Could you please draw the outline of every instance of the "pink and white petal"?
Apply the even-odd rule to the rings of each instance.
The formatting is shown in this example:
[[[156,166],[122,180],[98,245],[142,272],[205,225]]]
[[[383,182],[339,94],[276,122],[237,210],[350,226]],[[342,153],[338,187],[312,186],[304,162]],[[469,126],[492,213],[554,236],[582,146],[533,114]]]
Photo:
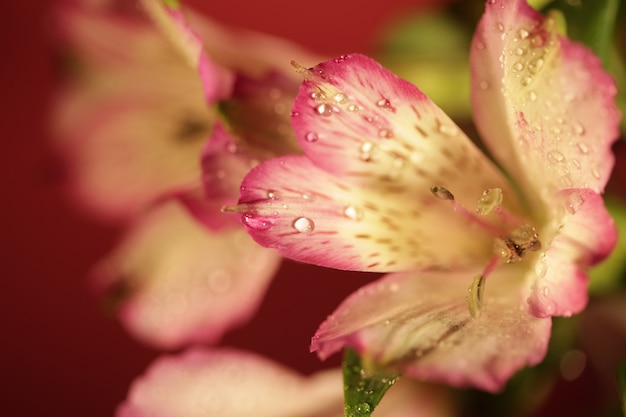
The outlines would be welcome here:
[[[404,188],[396,189],[389,188],[384,192],[374,187],[356,186],[319,168],[305,156],[286,156],[261,163],[247,175],[242,184],[239,205],[231,209],[242,213],[242,221],[254,239],[263,246],[277,249],[282,255],[300,261],[341,269],[380,272],[409,270],[419,268],[442,268],[487,262],[492,252],[492,237],[476,226],[469,225],[464,217],[454,212],[448,201],[439,200],[430,193],[422,201],[409,198]]]
[[[568,316],[581,312],[587,304],[588,268],[606,258],[615,246],[617,239],[617,230],[613,220],[607,211],[600,195],[589,189],[571,189],[560,191],[553,205],[562,209],[545,229],[554,231],[548,238],[545,252],[536,259],[535,270],[528,275],[529,286],[527,290],[529,313],[537,317]]]
[[[58,99],[53,120],[58,147],[68,161],[70,189],[78,201],[90,210],[106,217],[129,217],[140,211],[164,194],[182,190],[198,185],[200,176],[199,156],[203,143],[209,134],[214,117],[207,108],[201,90],[201,85],[193,70],[184,64],[164,38],[153,29],[138,20],[129,20],[113,14],[93,13],[78,9],[66,9],[64,15],[64,26],[70,43],[84,65],[85,72],[65,89]]]
[[[481,316],[472,320],[465,299],[473,276],[480,271],[450,272],[419,272],[388,275],[351,295],[321,326],[313,338],[311,348],[323,359],[347,346],[355,348],[367,359],[377,364],[394,367],[405,375],[423,380],[441,382],[458,387],[474,387],[493,392],[500,390],[511,376],[524,366],[537,364],[545,355],[550,334],[551,319],[538,319],[525,312],[520,296],[520,286],[523,269],[509,265],[499,269],[487,279]]]
[[[195,348],[180,355],[162,357],[152,364],[145,374],[133,383],[126,401],[117,408],[116,417],[205,417],[209,416],[230,417],[300,417],[331,416],[338,417],[342,415],[343,394],[340,370],[322,371],[307,378],[270,360],[248,352],[231,349],[212,350]]]
[[[276,253],[256,245],[242,228],[226,229],[219,233],[210,233],[192,219],[185,209],[175,202],[168,202],[156,207],[139,221],[118,247],[96,267],[94,274],[98,284],[103,288],[122,289],[126,296],[121,302],[119,314],[123,323],[133,335],[145,342],[163,348],[177,348],[192,342],[215,342],[230,328],[246,321],[254,314],[280,261]]]
[[[475,34],[471,54],[473,107],[475,112],[475,120],[486,144],[500,162],[530,195],[536,195],[546,204],[558,190],[569,188],[590,188],[598,193],[602,191],[609,177],[614,161],[610,148],[618,134],[619,113],[614,103],[616,88],[614,81],[602,68],[599,59],[584,47],[559,34],[557,25],[552,18],[545,18],[522,0],[509,1],[497,0],[487,2],[486,11]]]
[[[177,1],[155,0],[140,0],[141,4],[164,34],[183,56],[191,67],[197,70],[202,81],[206,102],[211,104],[230,95],[234,79],[234,75],[228,70],[212,61],[205,51],[203,41],[194,29],[188,24],[185,16]]]
[[[377,62],[363,55],[353,54],[322,63],[311,69],[298,69],[305,78],[292,110],[292,123],[300,144],[309,158],[319,167],[358,186],[378,188],[382,194],[390,189],[402,190],[403,199],[417,201],[431,197],[430,186],[445,186],[461,201],[469,201],[472,206],[485,189],[499,187],[507,194],[513,195],[503,175],[449,118],[416,87],[385,69]]]

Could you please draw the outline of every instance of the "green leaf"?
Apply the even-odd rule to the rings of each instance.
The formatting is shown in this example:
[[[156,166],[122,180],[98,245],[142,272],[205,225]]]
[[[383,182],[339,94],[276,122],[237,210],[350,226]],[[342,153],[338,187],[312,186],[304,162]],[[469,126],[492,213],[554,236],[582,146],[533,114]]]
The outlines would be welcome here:
[[[371,369],[363,365],[363,361],[358,353],[352,349],[348,349],[344,350],[343,365],[344,395],[344,411],[346,417],[369,417],[377,406],[387,391],[397,380],[399,375],[384,371]]]
[[[622,401],[622,411],[625,417],[626,415],[626,362],[623,362],[619,365],[618,370],[618,379],[620,384]]]

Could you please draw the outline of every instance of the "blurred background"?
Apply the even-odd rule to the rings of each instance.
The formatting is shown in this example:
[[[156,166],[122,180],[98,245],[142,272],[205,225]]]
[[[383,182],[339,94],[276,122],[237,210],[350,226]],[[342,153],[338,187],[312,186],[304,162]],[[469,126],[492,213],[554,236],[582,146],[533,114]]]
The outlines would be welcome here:
[[[58,416],[111,417],[117,404],[124,399],[129,385],[159,353],[138,343],[123,330],[114,317],[108,317],[86,279],[88,270],[116,241],[119,231],[78,211],[62,191],[63,169],[50,144],[47,120],[58,74],[55,56],[54,2],[45,0],[8,2],[0,18],[0,32],[5,50],[0,68],[2,87],[0,97],[3,143],[0,181],[2,193],[0,271],[2,282],[0,293],[1,352],[0,367],[0,415],[11,417]],[[216,2],[196,0],[186,2],[222,22],[289,38],[319,53],[330,56],[354,52],[371,52],[380,33],[399,17],[440,2],[434,0],[390,0],[368,3],[357,0],[302,2],[279,0],[270,3],[251,0]],[[375,277],[356,273],[338,273],[286,262],[272,285],[258,315],[247,325],[228,334],[222,344],[252,349],[307,373],[339,362],[337,357],[323,364],[308,351],[310,338],[319,324],[347,294]],[[551,402],[540,413],[547,416],[567,405],[574,394],[583,402],[592,403],[599,395],[584,377],[558,387]]]

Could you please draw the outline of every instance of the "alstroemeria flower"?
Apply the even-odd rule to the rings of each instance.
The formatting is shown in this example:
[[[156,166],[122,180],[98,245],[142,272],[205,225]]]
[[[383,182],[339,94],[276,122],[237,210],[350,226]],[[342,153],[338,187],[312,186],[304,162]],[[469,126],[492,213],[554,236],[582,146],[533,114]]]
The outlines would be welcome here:
[[[586,304],[587,268],[604,258],[615,244],[616,230],[600,196],[614,162],[609,147],[617,136],[618,113],[614,105],[615,85],[591,52],[556,32],[556,25],[519,0],[489,0],[474,38],[471,53],[474,118],[487,148],[508,175],[474,145],[448,117],[417,88],[363,55],[343,56],[310,69],[298,68],[305,79],[292,111],[292,122],[305,156],[285,156],[260,164],[244,179],[238,209],[254,240],[293,259],[335,268],[393,273],[351,295],[320,327],[310,347],[324,358],[346,346],[355,347],[367,360],[392,367],[409,376],[497,391],[518,368],[538,363],[544,356],[550,333],[552,315],[567,316],[580,312]]]
[[[230,327],[251,318],[280,262],[278,253],[258,246],[232,217],[221,212],[222,205],[236,203],[241,179],[258,161],[298,149],[288,121],[289,108],[299,84],[286,59],[273,64],[268,50],[288,43],[258,34],[253,49],[243,48],[238,34],[192,13],[194,28],[183,19],[182,11],[166,9],[159,1],[142,1],[155,22],[140,13],[119,13],[113,6],[98,8],[63,5],[61,21],[65,36],[77,59],[78,71],[62,93],[55,114],[60,148],[68,160],[70,189],[77,202],[104,218],[124,221],[129,226],[119,245],[93,269],[97,286],[114,297],[123,323],[139,339],[163,348],[175,348],[191,342],[214,342]],[[294,56],[313,62],[306,54],[291,46]],[[265,118],[239,116],[247,111]],[[256,142],[274,144],[268,150]],[[258,108],[263,100],[270,110]],[[254,136],[256,126],[264,133]],[[221,113],[217,106],[228,108]]]
[[[344,415],[341,371],[337,369],[322,371],[307,377],[270,360],[248,352],[231,349],[220,349],[210,350],[194,349],[177,356],[162,357],[152,364],[146,373],[132,384],[127,400],[117,410],[116,417],[204,417],[208,416],[231,417],[339,417]],[[441,417],[453,415],[454,406],[445,390],[438,387],[398,382],[376,410],[376,415],[382,417],[420,416]]]

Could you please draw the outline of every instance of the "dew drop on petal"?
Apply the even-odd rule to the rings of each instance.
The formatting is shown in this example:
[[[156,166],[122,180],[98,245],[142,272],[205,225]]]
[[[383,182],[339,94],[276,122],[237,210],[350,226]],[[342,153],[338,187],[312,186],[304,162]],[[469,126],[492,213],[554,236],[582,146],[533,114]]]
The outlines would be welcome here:
[[[489,89],[489,83],[485,80],[481,80],[479,84],[480,89],[484,91]]]
[[[589,148],[586,143],[580,142],[576,145],[581,154],[585,155],[589,153]]]
[[[517,47],[514,52],[517,56],[521,56],[525,54],[527,50],[521,47]]]
[[[573,130],[576,135],[580,136],[584,135],[585,131],[585,130],[584,126],[580,123],[579,122],[575,122],[573,126]]]
[[[362,210],[356,207],[352,206],[345,206],[343,213],[346,218],[357,221],[362,219],[363,218],[363,214]]]
[[[267,193],[267,198],[272,199],[274,200],[279,198],[279,195],[277,191],[273,190],[268,190]]]
[[[348,100],[347,96],[343,93],[339,92],[340,93],[335,94],[334,99],[335,102],[339,104],[345,104]]]
[[[547,272],[547,263],[545,259],[545,255],[542,255],[541,259],[535,264],[535,272],[537,276],[541,278],[545,276]]]
[[[551,162],[556,163],[563,162],[565,159],[564,155],[559,151],[555,149],[551,150],[547,153],[547,157]]]
[[[379,137],[383,138],[388,139],[393,137],[393,132],[389,129],[385,128],[381,128],[378,132]]]
[[[357,112],[361,109],[355,104],[351,104],[346,108],[351,112]]]
[[[582,205],[584,201],[583,197],[579,194],[577,193],[572,193],[574,194],[570,194],[567,200],[566,206],[567,210],[569,213],[574,214],[579,210]]]
[[[254,230],[260,231],[264,231],[269,229],[273,226],[271,222],[265,218],[260,217],[253,215],[255,214],[247,213],[242,216],[242,220],[245,225],[250,228]]]
[[[549,287],[545,286],[542,290],[542,294],[545,296],[549,296],[550,295],[550,291]]]
[[[532,82],[532,78],[527,76],[521,79],[521,82],[522,86],[528,86]]]
[[[535,74],[540,71],[543,66],[544,62],[543,58],[534,58],[528,63],[527,68],[530,73]]]
[[[300,217],[295,220],[294,221],[292,225],[295,230],[301,233],[310,233],[314,231],[315,226],[314,221],[307,217]]]
[[[331,105],[324,103],[322,103],[316,107],[316,110],[317,114],[327,117],[331,116],[333,113],[333,109]]]
[[[313,132],[308,132],[307,134],[306,132],[305,139],[306,141],[312,143],[318,141],[319,137],[318,137],[317,133]]]
[[[529,31],[523,28],[521,28],[518,32],[519,38],[523,40],[524,39],[528,38],[529,34]]]
[[[600,179],[601,177],[601,175],[598,169],[597,168],[593,168],[591,173],[595,177],[593,178]]]
[[[534,90],[530,90],[528,93],[528,99],[533,102],[537,100],[537,94]]]
[[[383,99],[378,100],[376,104],[379,107],[386,108],[390,108],[391,106],[391,104],[389,100],[385,98],[381,98]]]

